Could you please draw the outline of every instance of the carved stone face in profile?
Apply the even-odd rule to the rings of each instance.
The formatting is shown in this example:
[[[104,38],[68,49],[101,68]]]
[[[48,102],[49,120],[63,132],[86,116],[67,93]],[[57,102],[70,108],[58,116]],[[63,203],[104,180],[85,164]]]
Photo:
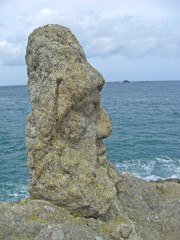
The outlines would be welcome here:
[[[108,137],[111,131],[111,124],[109,119],[104,109],[101,104],[99,89],[95,89],[79,102],[75,103],[72,107],[68,113],[63,119],[60,124],[59,139],[63,139],[66,143],[66,149],[69,148],[69,154],[71,154],[71,159],[76,155],[74,152],[72,157],[72,152],[77,151],[81,152],[86,160],[92,162],[97,162],[102,165],[106,158],[106,147],[102,140],[104,138]]]
[[[29,79],[28,86],[32,107],[32,113],[28,115],[26,127],[26,143],[28,156],[27,161],[30,172],[29,190],[31,198],[43,199],[50,200],[56,204],[68,207],[71,211],[80,213],[86,216],[97,216],[105,214],[105,213],[113,202],[116,194],[116,190],[109,176],[106,157],[106,147],[102,139],[108,137],[112,129],[110,121],[100,101],[100,92],[104,84],[104,80],[100,73],[90,66],[86,59],[83,51],[76,39],[68,29],[57,25],[48,25],[37,29],[30,35],[27,48],[26,59]]]

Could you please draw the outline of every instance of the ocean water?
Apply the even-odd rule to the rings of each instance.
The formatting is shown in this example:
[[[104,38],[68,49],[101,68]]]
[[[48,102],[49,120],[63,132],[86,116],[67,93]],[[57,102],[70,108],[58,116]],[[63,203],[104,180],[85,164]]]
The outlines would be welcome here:
[[[106,83],[101,94],[102,96],[102,104],[106,110],[112,122],[113,130],[110,136],[104,140],[107,146],[107,158],[121,171],[128,171],[138,177],[148,180],[153,180],[169,178],[180,178],[180,81],[165,82],[142,82],[120,83]],[[25,120],[26,116],[31,110],[31,108],[26,86],[15,86],[11,87],[0,87],[0,184],[0,201],[14,201],[28,196],[28,192],[27,188],[29,175],[26,163],[25,130]]]

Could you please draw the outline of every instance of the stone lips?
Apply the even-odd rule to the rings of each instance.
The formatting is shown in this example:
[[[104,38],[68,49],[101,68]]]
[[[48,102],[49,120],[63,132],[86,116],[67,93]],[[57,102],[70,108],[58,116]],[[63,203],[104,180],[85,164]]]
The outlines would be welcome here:
[[[32,111],[27,118],[26,130],[27,162],[30,174],[29,189],[31,198],[49,200],[58,205],[68,207],[70,210],[79,212],[85,216],[97,216],[104,215],[114,201],[116,194],[116,189],[112,180],[108,174],[108,169],[106,165],[106,148],[101,139],[108,137],[112,129],[110,121],[104,109],[101,105],[99,92],[103,88],[104,80],[100,73],[91,66],[87,61],[84,52],[76,39],[69,29],[58,25],[48,25],[37,29],[29,36],[26,55],[26,59],[28,76],[28,89],[31,101]]]

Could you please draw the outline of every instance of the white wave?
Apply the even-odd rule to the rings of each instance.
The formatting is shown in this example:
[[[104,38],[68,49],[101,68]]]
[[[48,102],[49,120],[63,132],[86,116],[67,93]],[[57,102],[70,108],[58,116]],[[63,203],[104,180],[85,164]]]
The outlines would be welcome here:
[[[163,155],[150,159],[143,160],[145,159],[143,159],[129,160],[121,162],[116,162],[115,166],[121,171],[127,171],[131,173],[135,176],[141,178],[142,178],[148,181],[150,180],[154,180],[172,178],[179,178],[180,180],[180,159],[173,159],[168,156],[164,156]]]
[[[21,183],[15,184],[11,182],[7,182],[4,184],[0,186],[0,197],[1,197],[0,201],[13,202],[14,202],[23,198],[25,198],[29,196],[28,189],[28,181],[27,179],[26,183]]]
[[[159,162],[166,163],[172,163],[173,162],[173,158],[172,160],[169,156],[159,156],[161,157],[156,157],[155,160]]]

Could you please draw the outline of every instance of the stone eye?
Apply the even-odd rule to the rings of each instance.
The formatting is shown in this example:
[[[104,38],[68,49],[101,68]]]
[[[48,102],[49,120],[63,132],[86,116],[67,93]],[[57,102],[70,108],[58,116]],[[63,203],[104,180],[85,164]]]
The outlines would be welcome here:
[[[92,103],[90,103],[86,105],[84,109],[84,112],[86,116],[90,116],[92,113],[93,115],[93,113],[95,110],[95,105]]]

